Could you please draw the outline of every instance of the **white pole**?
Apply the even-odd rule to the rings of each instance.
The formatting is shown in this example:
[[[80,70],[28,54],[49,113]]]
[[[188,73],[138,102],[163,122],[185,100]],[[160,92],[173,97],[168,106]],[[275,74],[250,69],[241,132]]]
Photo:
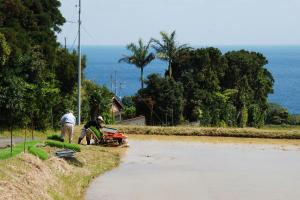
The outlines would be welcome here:
[[[81,123],[81,36],[80,38],[81,30],[81,0],[79,0],[79,12],[78,29],[78,96],[77,98],[78,102],[77,109],[77,125],[80,125]]]

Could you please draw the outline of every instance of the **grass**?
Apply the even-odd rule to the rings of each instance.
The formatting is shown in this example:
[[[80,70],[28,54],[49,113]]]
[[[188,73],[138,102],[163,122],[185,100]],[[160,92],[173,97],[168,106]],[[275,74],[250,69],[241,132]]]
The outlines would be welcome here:
[[[42,149],[34,146],[30,147],[29,146],[28,151],[29,153],[40,158],[42,160],[47,160],[49,157],[48,153]]]
[[[115,125],[114,127],[124,131],[125,133],[130,134],[134,134],[157,135],[167,135],[190,136],[203,136],[226,137],[236,137],[255,138],[259,138],[282,139],[300,139],[300,126],[288,127],[281,127],[283,126],[277,127],[274,126],[270,127],[265,127],[260,129],[254,128],[229,128],[207,127],[197,127],[187,126],[165,127],[143,126],[133,126]]]
[[[96,146],[83,146],[82,151],[75,154],[75,158],[70,160],[65,160],[54,157],[49,158],[48,160],[43,161],[36,157],[29,154],[21,154],[11,159],[3,161],[0,161],[0,199],[14,199],[18,200],[25,199],[53,199],[76,200],[84,199],[85,190],[93,178],[117,166],[120,162],[121,157],[125,149],[119,148],[107,148]],[[45,147],[44,149],[50,156],[57,150],[52,147]]]
[[[55,132],[58,132],[52,129],[50,129],[43,131],[37,131],[35,130],[32,132],[33,131],[28,129],[26,130],[27,138],[32,138],[33,135],[33,138],[46,139],[47,137],[47,136],[51,135]],[[25,135],[25,129],[14,129],[13,132],[13,137],[24,137]],[[0,136],[6,137],[10,137],[10,131],[8,130],[0,130]]]
[[[62,141],[61,136],[57,134],[53,134],[48,136],[47,137],[48,141],[49,140]]]
[[[76,156],[79,162],[85,162],[84,167],[78,170],[79,171],[74,171],[72,175],[63,175],[59,177],[60,184],[64,189],[64,195],[59,193],[56,188],[51,188],[50,190],[53,196],[59,199],[73,199],[75,200],[84,199],[85,190],[93,178],[115,167],[119,164],[122,152],[124,151],[124,149],[118,148],[107,148],[91,146],[85,146],[82,153],[77,154]]]
[[[80,152],[81,150],[80,146],[77,144],[64,143],[62,142],[50,140],[46,140],[45,143],[47,145],[51,147],[63,148],[73,150],[77,152]]]
[[[11,155],[11,149],[10,147],[0,150],[0,160],[4,160],[15,156],[19,154],[24,151],[24,142],[22,143],[20,143],[14,146],[13,145],[13,150]],[[28,141],[30,142],[26,142],[25,149],[26,151],[26,149],[31,147],[34,146],[40,142],[38,141]]]

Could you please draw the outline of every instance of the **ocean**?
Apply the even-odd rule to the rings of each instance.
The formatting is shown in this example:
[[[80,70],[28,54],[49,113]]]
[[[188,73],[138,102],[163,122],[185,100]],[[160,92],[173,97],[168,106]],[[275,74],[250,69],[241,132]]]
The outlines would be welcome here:
[[[269,101],[280,104],[294,114],[300,114],[300,46],[216,46],[224,53],[228,51],[244,49],[246,50],[259,52],[265,55],[269,62],[269,63],[266,67],[272,74],[275,80],[274,93],[269,95]],[[83,46],[82,51],[87,57],[87,66],[85,70],[85,77],[99,84],[107,86],[110,89],[117,92],[117,95],[121,97],[135,94],[140,88],[140,83],[139,79],[140,75],[140,70],[134,66],[123,63],[118,63],[118,61],[124,54],[128,54],[128,52],[124,46]],[[162,61],[156,60],[144,69],[144,73],[145,77],[152,73],[164,74],[168,64]]]

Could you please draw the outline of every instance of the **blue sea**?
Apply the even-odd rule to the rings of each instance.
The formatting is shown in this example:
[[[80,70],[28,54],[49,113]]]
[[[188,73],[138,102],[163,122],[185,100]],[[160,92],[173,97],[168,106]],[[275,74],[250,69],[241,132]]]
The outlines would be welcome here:
[[[300,46],[216,46],[224,52],[243,49],[251,51],[255,51],[263,53],[270,63],[265,67],[272,73],[275,80],[274,93],[269,95],[269,101],[280,104],[286,108],[292,113],[296,114],[300,114]],[[128,54],[125,46],[83,46],[82,51],[87,57],[87,66],[84,73],[87,79],[89,79],[99,84],[106,86],[113,91],[117,90],[117,95],[121,97],[135,94],[140,87],[140,83],[139,79],[140,75],[140,70],[134,66],[123,63],[118,63],[118,61],[123,55]],[[152,73],[164,74],[167,64],[156,59],[155,61],[145,68],[144,75],[146,76]]]

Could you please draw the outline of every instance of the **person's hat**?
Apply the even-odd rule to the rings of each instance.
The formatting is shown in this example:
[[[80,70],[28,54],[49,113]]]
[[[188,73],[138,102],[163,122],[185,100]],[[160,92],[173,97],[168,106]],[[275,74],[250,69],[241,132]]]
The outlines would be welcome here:
[[[97,119],[103,122],[104,120],[102,116],[98,116]]]
[[[74,114],[73,110],[67,110],[68,113],[70,113]]]

